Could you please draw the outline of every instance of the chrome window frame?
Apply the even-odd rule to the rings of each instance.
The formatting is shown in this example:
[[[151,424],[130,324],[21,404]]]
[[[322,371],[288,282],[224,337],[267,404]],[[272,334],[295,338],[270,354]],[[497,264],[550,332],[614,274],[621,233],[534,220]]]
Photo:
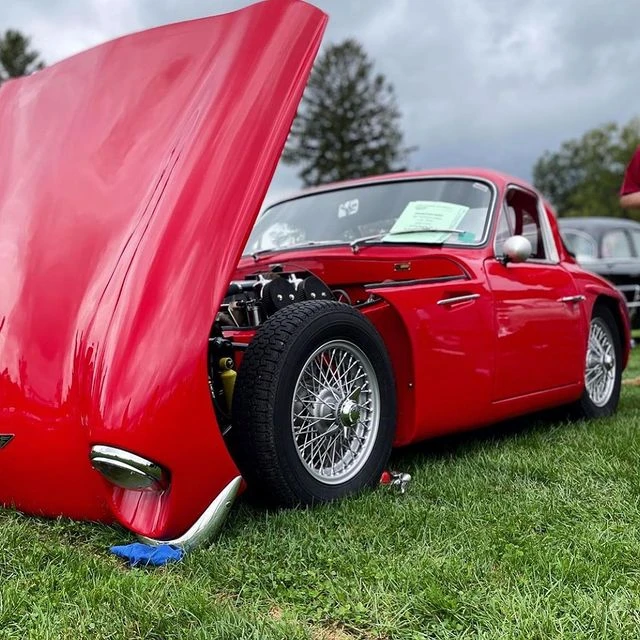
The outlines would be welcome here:
[[[490,240],[499,199],[499,190],[496,184],[490,179],[472,174],[444,173],[419,176],[399,176],[395,178],[380,180],[365,180],[348,185],[328,185],[324,187],[315,188],[311,191],[273,202],[260,213],[254,224],[265,217],[271,209],[279,205],[322,194],[359,188],[404,182],[410,182],[436,180],[462,180],[481,183],[488,187],[491,192],[491,199],[487,208],[487,217],[481,240],[476,243],[469,243],[450,241],[444,242],[442,246],[453,247],[465,249],[481,249],[486,248]],[[405,241],[401,242],[387,243],[379,242],[377,246],[401,246],[406,245],[431,247],[430,243]],[[349,242],[337,242],[333,244],[323,244],[322,248],[328,248],[344,246],[349,246]],[[272,250],[277,253],[288,251],[301,250],[294,247],[285,247]],[[243,253],[242,256],[250,256],[252,253]],[[303,248],[311,250],[318,247],[312,247]]]
[[[537,199],[538,207],[539,220],[541,224],[543,239],[545,246],[545,251],[548,257],[548,258],[542,262],[549,262],[553,264],[560,264],[560,255],[552,229],[548,217],[547,211],[543,204],[542,199],[539,195],[535,194]]]
[[[542,199],[537,192],[514,183],[507,183],[504,188],[503,207],[501,207],[501,213],[505,211],[507,196],[511,190],[516,190],[524,193],[534,198],[536,202],[541,233],[541,238],[545,251],[546,258],[542,259],[536,258],[529,258],[522,264],[560,264],[560,256],[551,227],[546,209],[543,205]],[[493,244],[493,250],[495,258],[499,258],[504,255],[499,253],[497,247],[497,230],[500,223],[498,219]]]

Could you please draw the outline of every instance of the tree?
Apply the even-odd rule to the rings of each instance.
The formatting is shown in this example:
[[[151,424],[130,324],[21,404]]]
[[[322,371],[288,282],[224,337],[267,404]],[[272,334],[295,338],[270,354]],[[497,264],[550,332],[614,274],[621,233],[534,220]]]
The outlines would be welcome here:
[[[317,60],[288,139],[283,155],[283,163],[301,166],[299,176],[306,186],[388,172],[405,170],[404,161],[413,149],[403,148],[403,135],[399,123],[401,115],[396,103],[393,87],[382,74],[374,74],[373,63],[357,41],[349,39],[339,44],[331,45]]]
[[[9,29],[4,34],[0,39],[0,84],[7,79],[27,75],[44,67],[44,63],[40,58],[39,52],[31,49],[31,39],[18,31]]]
[[[627,164],[640,141],[640,118],[635,118],[624,126],[608,123],[588,131],[581,138],[565,141],[557,152],[546,152],[536,163],[533,170],[534,185],[551,201],[560,216],[594,216],[598,215],[627,217],[633,213],[619,207],[619,191]]]

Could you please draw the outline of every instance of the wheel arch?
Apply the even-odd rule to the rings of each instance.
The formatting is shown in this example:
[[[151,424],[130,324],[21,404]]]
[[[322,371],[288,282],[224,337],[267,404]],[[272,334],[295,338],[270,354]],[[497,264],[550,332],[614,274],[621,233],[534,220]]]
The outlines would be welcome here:
[[[408,329],[402,317],[391,304],[385,300],[360,310],[372,323],[380,334],[387,349],[393,370],[396,387],[396,420],[394,446],[401,446],[411,442],[415,433],[415,359]]]
[[[604,293],[600,293],[595,297],[592,309],[591,316],[596,308],[601,307],[607,308],[612,314],[616,323],[617,328],[619,332],[622,344],[623,362],[623,370],[627,366],[629,355],[631,337],[628,316],[626,310],[618,299]]]

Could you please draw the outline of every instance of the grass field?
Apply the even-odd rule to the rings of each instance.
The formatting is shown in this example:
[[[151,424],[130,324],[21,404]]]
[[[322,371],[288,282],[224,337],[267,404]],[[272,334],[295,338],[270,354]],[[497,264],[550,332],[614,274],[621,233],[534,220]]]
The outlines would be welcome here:
[[[309,511],[270,513],[242,503],[235,508],[219,539],[210,548],[190,555],[183,562],[161,569],[129,569],[109,552],[109,546],[132,540],[123,530],[86,524],[39,520],[0,510],[0,638],[98,638],[129,639],[226,638],[344,640],[355,638],[424,639],[428,638],[617,639],[640,638],[640,423],[640,386],[626,385],[617,417],[590,423],[556,424],[537,418],[466,436],[426,443],[394,454],[392,467],[411,472],[414,478],[405,496],[383,488],[364,496]],[[625,378],[640,377],[640,354],[637,350]]]

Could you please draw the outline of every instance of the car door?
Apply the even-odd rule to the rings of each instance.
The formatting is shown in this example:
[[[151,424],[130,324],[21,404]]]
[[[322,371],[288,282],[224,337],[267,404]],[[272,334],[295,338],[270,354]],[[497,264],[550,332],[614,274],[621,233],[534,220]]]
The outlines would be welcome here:
[[[583,297],[579,294],[571,275],[561,264],[546,212],[535,194],[519,187],[509,187],[500,216],[494,245],[495,257],[487,260],[485,264],[488,283],[493,295],[495,332],[495,364],[492,389],[492,397],[494,402],[546,391],[578,383],[583,375],[585,346]],[[531,241],[533,251],[529,260],[520,263],[502,261],[504,242],[512,235],[523,235]]]

